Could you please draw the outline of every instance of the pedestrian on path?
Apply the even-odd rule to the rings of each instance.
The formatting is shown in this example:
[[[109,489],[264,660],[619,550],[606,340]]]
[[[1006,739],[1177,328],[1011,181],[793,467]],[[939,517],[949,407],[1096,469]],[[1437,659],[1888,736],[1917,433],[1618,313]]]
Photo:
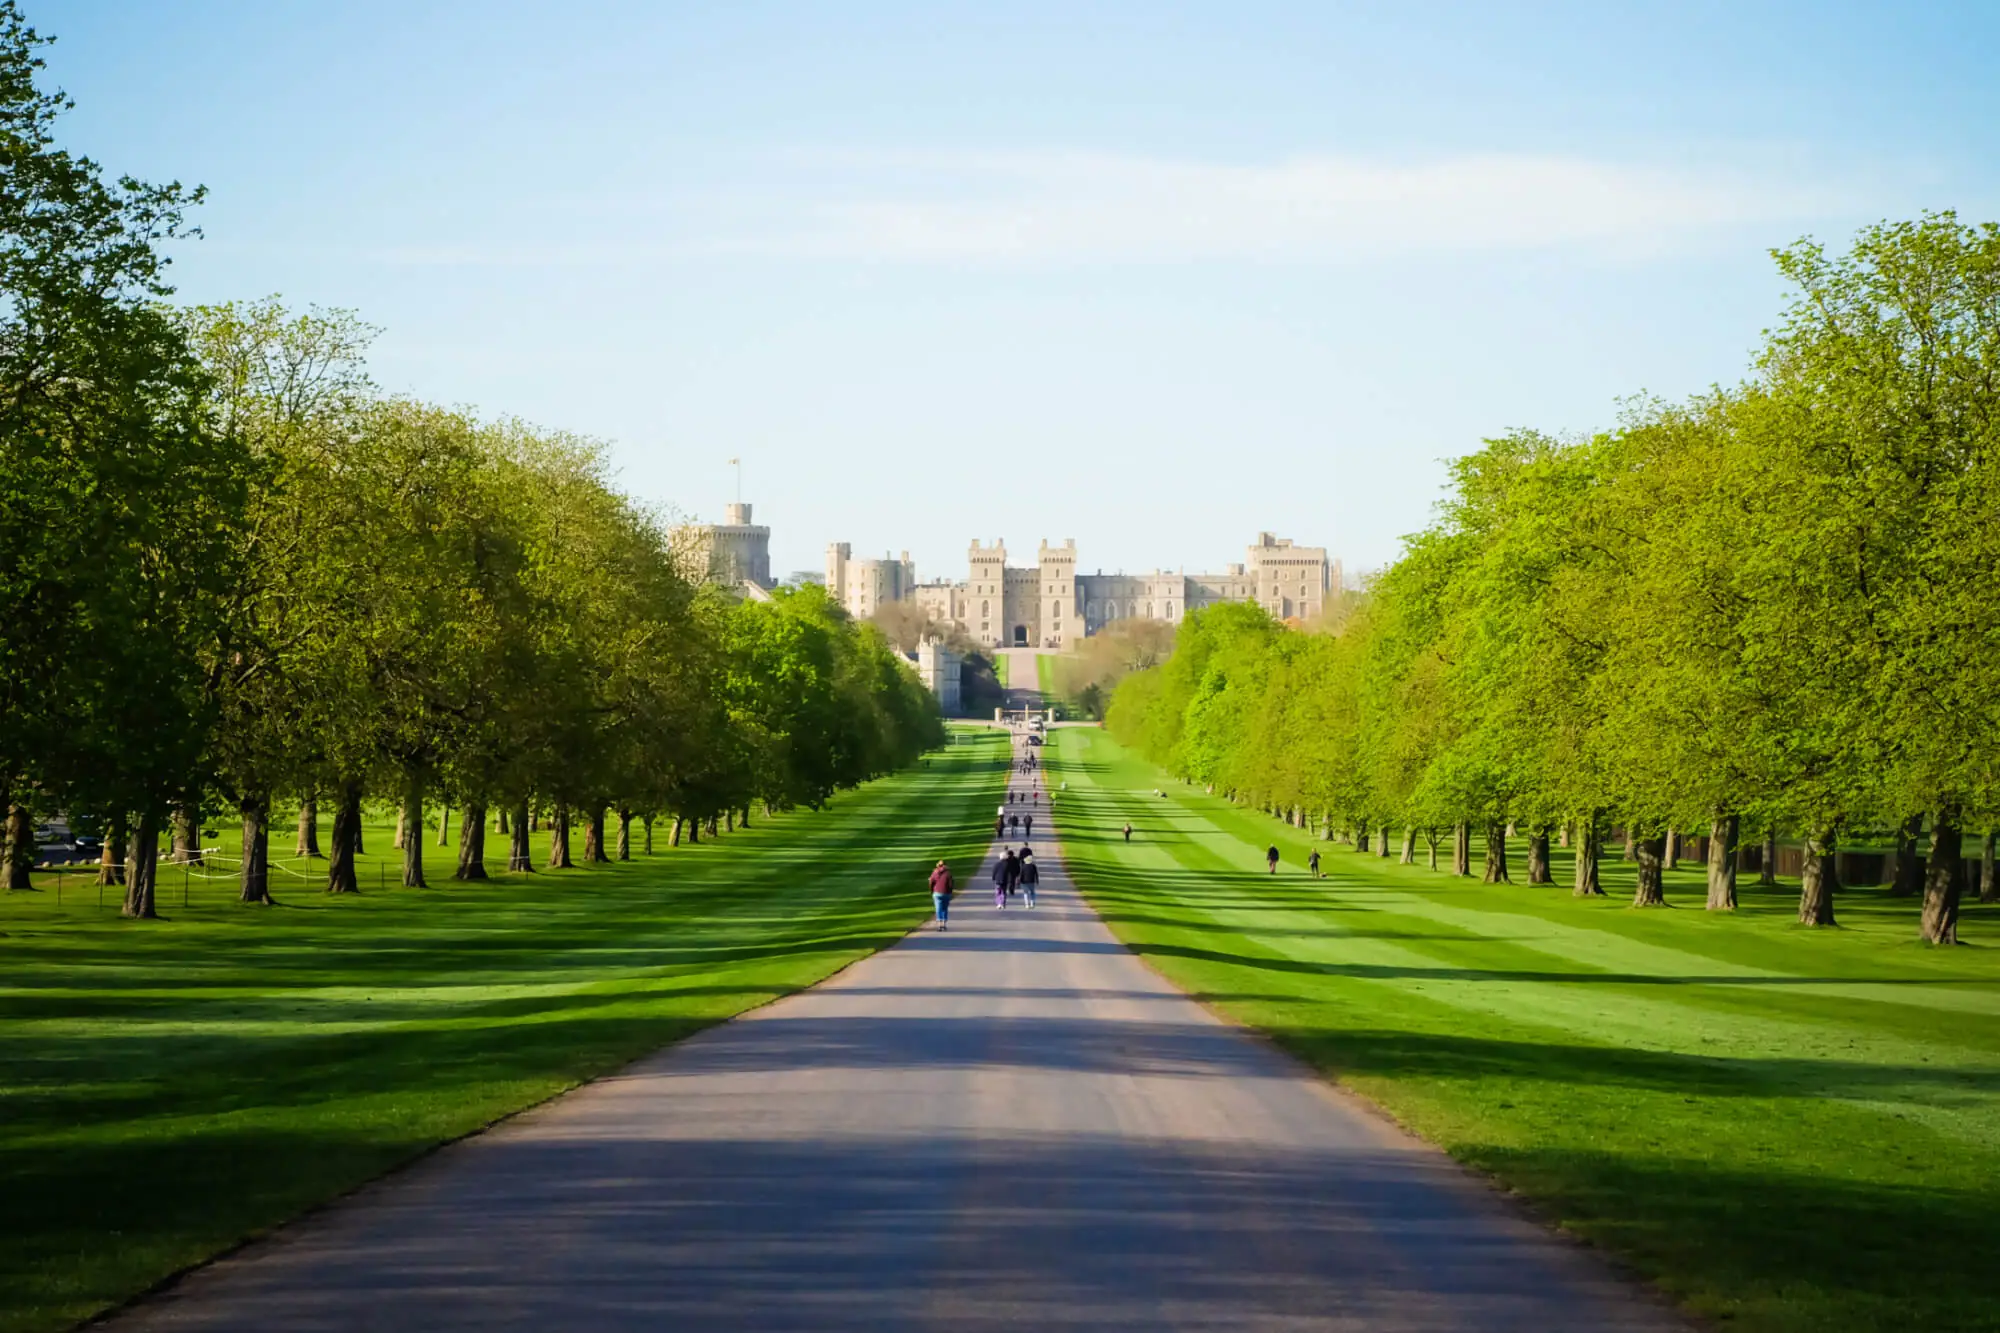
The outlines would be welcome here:
[[[942,931],[947,928],[950,901],[955,891],[955,884],[950,870],[945,860],[939,860],[929,878],[929,886],[933,898],[937,928]]]
[[[1267,850],[1266,857],[1269,873],[1275,874],[1280,858],[1280,852],[1276,846],[1272,845]]]
[[[1034,816],[1031,814],[1023,817],[1023,825],[1024,837],[1031,839],[1034,820]]]
[[[1039,877],[1038,868],[1030,848],[1024,846],[1021,850],[1019,861],[1021,886],[1027,907],[1033,909],[1037,904],[1037,888]]]
[[[1004,910],[1006,906],[1006,896],[1012,885],[1015,862],[1010,848],[995,862],[992,875],[995,893],[995,907]]]
[[[1309,871],[1315,879],[1322,877],[1320,869],[1321,853],[1315,848],[1309,854],[1307,861]]]
[[[1133,831],[1131,824],[1128,821],[1123,827],[1123,837],[1125,842],[1129,843],[1131,839]]]
[[[994,835],[996,839],[1004,836],[1005,832],[1005,820],[1003,816],[996,816]]]

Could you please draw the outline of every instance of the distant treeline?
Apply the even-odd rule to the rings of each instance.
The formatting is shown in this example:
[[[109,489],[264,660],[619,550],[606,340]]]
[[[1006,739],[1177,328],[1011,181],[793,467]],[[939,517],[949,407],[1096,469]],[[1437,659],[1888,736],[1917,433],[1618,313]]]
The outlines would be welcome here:
[[[1550,831],[1576,831],[1578,894],[1598,893],[1599,839],[1614,824],[1631,831],[1641,904],[1659,902],[1670,829],[1708,834],[1711,909],[1735,906],[1739,841],[1780,831],[1804,844],[1799,920],[1833,923],[1836,845],[1861,830],[1893,830],[1902,890],[1922,894],[1922,937],[1954,942],[1968,833],[1985,836],[1983,890],[1993,895],[1993,830],[2000,820],[2000,226],[1963,224],[1949,213],[1867,228],[1845,256],[1802,242],[1774,256],[1795,293],[1744,383],[1681,403],[1634,403],[1617,430],[1573,440],[1519,430],[1458,461],[1437,521],[1315,633],[1285,633],[1253,606],[1219,606],[1189,617],[1166,664],[1125,680],[1108,715],[1114,732],[1182,775],[1302,822],[1405,832],[1405,859],[1417,834],[1452,833],[1462,872],[1474,833],[1484,838],[1488,879],[1506,878],[1509,826],[1528,837],[1530,878],[1546,880]],[[1911,879],[1925,831],[1923,884]]]

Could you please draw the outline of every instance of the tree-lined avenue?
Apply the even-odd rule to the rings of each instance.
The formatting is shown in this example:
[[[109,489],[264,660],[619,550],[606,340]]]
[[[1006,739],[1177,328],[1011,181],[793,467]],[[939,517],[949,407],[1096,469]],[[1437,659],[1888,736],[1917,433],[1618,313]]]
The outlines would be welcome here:
[[[985,877],[963,885],[950,932],[922,931],[816,988],[709,1031],[431,1159],[196,1275],[112,1325],[121,1330],[556,1328],[857,1329],[999,1328],[1670,1329],[1678,1322],[1615,1284],[1591,1257],[1524,1220],[1443,1158],[1340,1097],[1287,1057],[1205,1012],[1129,954],[1071,889],[1051,840],[1041,837],[1042,905],[996,912]]]

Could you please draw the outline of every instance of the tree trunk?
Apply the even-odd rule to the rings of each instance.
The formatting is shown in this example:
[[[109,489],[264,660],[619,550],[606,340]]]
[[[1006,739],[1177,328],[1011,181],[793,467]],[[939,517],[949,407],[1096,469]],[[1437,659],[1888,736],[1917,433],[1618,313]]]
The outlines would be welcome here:
[[[1627,861],[1632,861],[1636,859],[1635,835],[1629,821],[1624,829],[1623,848],[1622,858]]]
[[[683,829],[685,821],[683,816],[675,815],[673,819],[669,845],[673,847],[680,847],[682,839]]]
[[[1922,832],[1923,815],[1915,815],[1904,821],[1897,831],[1894,858],[1894,868],[1890,879],[1889,894],[1895,897],[1914,897],[1922,887],[1916,853],[1917,840]]]
[[[1464,823],[1454,824],[1453,835],[1452,874],[1459,876],[1469,876],[1471,872],[1471,842],[1469,825]]]
[[[1774,888],[1777,884],[1778,839],[1775,821],[1767,823],[1761,851],[1761,859],[1759,885],[1765,888]]]
[[[1806,837],[1803,852],[1798,920],[1802,924],[1816,926],[1830,926],[1835,924],[1834,899],[1838,884],[1835,860],[1836,850],[1834,833],[1830,830],[1822,830]]]
[[[1385,859],[1391,856],[1390,826],[1386,824],[1380,828],[1377,846],[1377,854],[1379,858]]]
[[[407,777],[400,825],[405,834],[403,842],[403,886],[410,888],[427,888],[423,863],[424,834],[426,827],[423,809],[424,781],[422,774],[412,771]]]
[[[1713,821],[1707,860],[1707,911],[1735,910],[1738,905],[1737,869],[1740,817],[1736,814],[1718,812]]]
[[[510,834],[510,823],[506,807],[496,807],[494,832],[501,834]]]
[[[1982,842],[1980,896],[1980,902],[1985,903],[2000,901],[2000,884],[1996,884],[1996,832],[1990,831],[1985,834]]]
[[[733,833],[735,830],[735,814],[734,810],[726,811],[724,817],[725,821],[725,831]]]
[[[448,803],[441,806],[440,813],[440,826],[437,845],[441,847],[449,845],[449,831],[451,812],[451,808]]]
[[[751,823],[750,816],[751,808],[747,803],[740,811],[738,824],[740,829],[748,829]]]
[[[1573,887],[1573,897],[1605,897],[1602,886],[1600,861],[1601,849],[1601,816],[1594,811],[1576,822],[1576,846]]]
[[[396,830],[392,844],[392,848],[396,850],[404,850],[408,839],[408,813],[406,807],[398,807]]]
[[[1548,825],[1537,825],[1530,835],[1528,845],[1528,884],[1533,885],[1548,885],[1553,883],[1550,865],[1550,839]]]
[[[1559,846],[1565,849],[1572,847],[1572,835],[1573,821],[1564,821],[1560,827]]]
[[[566,802],[558,801],[552,807],[550,819],[551,845],[547,866],[551,869],[573,868],[571,853],[569,811]]]
[[[159,816],[153,809],[141,809],[129,840],[126,879],[126,892],[121,914],[127,918],[157,919],[156,893],[159,831]]]
[[[1409,865],[1414,864],[1417,833],[1415,826],[1407,825],[1404,830],[1402,847],[1400,857],[1400,864]]]
[[[358,784],[348,783],[343,785],[334,818],[332,833],[332,849],[329,859],[327,893],[354,893],[359,891],[356,857],[361,853],[361,819],[360,790]]]
[[[593,804],[589,809],[585,825],[584,850],[584,860],[586,864],[606,863],[609,859],[605,850],[605,807]]]
[[[260,795],[251,795],[238,803],[242,829],[242,854],[239,872],[239,901],[246,904],[272,905],[269,871],[269,799]]]
[[[1511,883],[1508,862],[1506,826],[1504,822],[1489,821],[1486,827],[1482,881],[1488,884]]]
[[[1435,873],[1439,868],[1438,850],[1441,839],[1439,831],[1436,826],[1426,826],[1425,833],[1428,852],[1428,869]]]
[[[316,797],[309,792],[303,799],[298,816],[296,857],[312,859],[324,859],[318,842]]]
[[[30,810],[24,804],[9,803],[5,832],[5,886],[9,891],[32,889],[32,868],[36,858],[33,843],[33,823]]]
[[[1357,828],[1355,846],[1358,853],[1367,854],[1370,850],[1370,837],[1368,825],[1364,823]]]
[[[643,853],[649,857],[654,854],[653,837],[653,816],[650,812],[642,816],[643,840]]]
[[[127,823],[124,813],[116,813],[107,818],[96,881],[99,885],[122,886],[124,881],[125,849]]]
[[[532,822],[527,799],[523,797],[518,800],[511,820],[509,857],[507,869],[511,873],[534,873],[530,843],[530,833]]]
[[[171,818],[171,861],[176,864],[191,866],[204,864],[201,845],[199,813],[193,801],[183,800],[175,803]]]
[[[631,860],[631,827],[633,815],[629,807],[619,806],[617,812],[616,860],[623,862]]]
[[[1637,885],[1632,905],[1639,907],[1665,905],[1663,877],[1667,837],[1662,836],[1635,839],[1633,844],[1637,867]]]
[[[1958,943],[1956,933],[1962,893],[1962,832],[1957,809],[1948,806],[1939,810],[1932,819],[1930,847],[1924,876],[1921,933],[1924,942],[1935,945],[1954,945]]]
[[[539,807],[529,810],[528,821],[528,829],[531,834],[540,831],[540,812]]]
[[[1670,828],[1665,835],[1663,862],[1664,870],[1677,870],[1681,856],[1681,836],[1678,831]]]
[[[484,841],[486,834],[486,809],[483,802],[468,801],[464,808],[460,826],[460,849],[455,877],[459,881],[484,881],[489,878],[484,864]]]

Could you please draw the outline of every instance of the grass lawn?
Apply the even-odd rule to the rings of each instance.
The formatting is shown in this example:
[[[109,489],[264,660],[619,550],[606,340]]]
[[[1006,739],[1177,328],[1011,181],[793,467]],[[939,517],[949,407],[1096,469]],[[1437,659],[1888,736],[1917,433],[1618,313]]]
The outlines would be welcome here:
[[[1842,929],[1814,931],[1793,924],[1796,885],[1747,893],[1732,916],[1704,913],[1699,866],[1669,876],[1670,909],[1632,910],[1630,867],[1606,861],[1607,900],[1573,900],[1566,855],[1555,866],[1558,887],[1486,886],[1321,843],[1328,878],[1305,877],[1306,835],[1169,779],[1094,729],[1058,729],[1047,752],[1053,781],[1066,781],[1063,848],[1076,880],[1121,937],[1164,974],[1226,1015],[1261,1029],[1443,1148],[1519,1193],[1547,1217],[1601,1246],[1694,1310],[1734,1329],[1835,1331],[2000,1329],[2000,911],[1968,903],[1961,948],[1935,951],[1918,943],[1915,903],[1852,890],[1838,903]],[[1263,872],[1262,850],[1275,842],[1284,858],[1276,879]],[[1130,847],[1115,832],[1128,818],[1136,830]]]
[[[715,840],[624,863],[462,885],[448,879],[457,847],[431,848],[433,889],[375,891],[378,863],[392,860],[388,827],[367,828],[359,897],[325,897],[322,862],[309,881],[274,874],[277,909],[240,907],[232,880],[189,880],[162,870],[162,922],[124,922],[73,876],[58,907],[51,876],[44,891],[0,896],[6,968],[0,989],[0,1331],[60,1329],[421,1153],[738,1012],[800,988],[897,939],[928,914],[927,872],[941,854],[969,878],[991,834],[987,824],[1007,767],[1002,734],[965,728],[922,769],[837,796],[829,811],[789,813]]]
[[[1056,655],[1048,653],[1037,655],[1037,688],[1043,697],[1045,703],[1057,703],[1068,705],[1068,701],[1061,697],[1055,678]]]
[[[1009,655],[1003,651],[992,652],[992,660],[995,677],[998,684],[1004,688],[1009,685]]]

